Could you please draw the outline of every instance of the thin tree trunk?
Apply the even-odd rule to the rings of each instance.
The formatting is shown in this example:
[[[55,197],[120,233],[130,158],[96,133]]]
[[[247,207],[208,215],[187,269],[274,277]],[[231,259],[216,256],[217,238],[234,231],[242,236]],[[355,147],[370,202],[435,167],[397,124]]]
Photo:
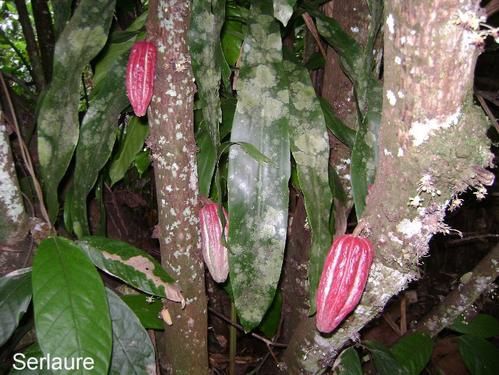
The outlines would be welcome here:
[[[38,38],[39,47],[41,54],[42,64],[44,72],[45,81],[48,83],[51,79],[53,59],[54,47],[55,43],[53,25],[51,15],[48,6],[48,0],[32,0],[31,2],[35,25]]]
[[[34,81],[38,91],[40,91],[44,88],[46,83],[41,59],[39,50],[29,16],[25,1],[23,0],[14,0],[19,17],[19,21],[22,27],[24,37],[26,42],[27,50],[32,67]]]
[[[474,106],[471,100],[474,68],[478,51],[473,42],[475,33],[456,21],[459,14],[478,15],[479,1],[431,0],[412,0],[403,2],[392,0],[386,2],[383,110],[379,149],[380,158],[375,183],[369,194],[361,225],[377,252],[361,302],[352,315],[331,335],[320,335],[314,326],[313,319],[306,320],[297,330],[285,354],[288,372],[293,374],[314,373],[331,364],[342,348],[352,339],[357,339],[359,330],[379,313],[390,298],[406,288],[409,282],[417,278],[419,259],[428,252],[428,242],[434,233],[450,231],[443,221],[448,204],[457,205],[456,195],[472,186],[481,190],[483,186],[492,182],[491,175],[479,166],[490,166],[492,158],[489,149],[490,142],[486,136],[488,124],[481,110]]]
[[[178,374],[208,374],[207,337],[207,306],[204,279],[204,269],[201,256],[198,229],[198,188],[196,162],[196,147],[193,128],[193,101],[195,89],[186,39],[190,14],[190,2],[182,0],[154,0],[149,3],[149,18],[147,28],[150,40],[154,42],[158,51],[154,94],[148,114],[151,133],[148,142],[153,157],[159,215],[160,243],[162,263],[164,267],[177,281],[186,300],[185,310],[177,304],[167,303],[173,323],[170,327],[166,325],[163,340],[163,350],[168,372]]]

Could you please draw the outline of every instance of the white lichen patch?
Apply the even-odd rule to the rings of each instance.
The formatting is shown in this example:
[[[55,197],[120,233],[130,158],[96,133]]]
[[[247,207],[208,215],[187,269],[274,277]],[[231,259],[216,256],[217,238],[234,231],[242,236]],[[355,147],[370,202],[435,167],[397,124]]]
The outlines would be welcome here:
[[[393,91],[389,90],[387,90],[386,95],[387,98],[389,103],[391,106],[395,106],[397,101],[397,99]]]
[[[392,34],[395,32],[395,20],[392,14],[389,14],[386,20],[386,23],[389,33]]]
[[[408,239],[418,234],[420,234],[423,226],[421,221],[419,218],[413,219],[415,220],[410,220],[406,218],[401,221],[397,226],[397,230],[404,235],[405,238]]]
[[[459,120],[461,115],[461,111],[459,110],[454,113],[442,118],[425,119],[420,121],[416,121],[412,123],[410,128],[409,133],[413,138],[413,145],[417,147],[427,141],[432,134],[436,131],[440,129],[447,129],[457,124]]]

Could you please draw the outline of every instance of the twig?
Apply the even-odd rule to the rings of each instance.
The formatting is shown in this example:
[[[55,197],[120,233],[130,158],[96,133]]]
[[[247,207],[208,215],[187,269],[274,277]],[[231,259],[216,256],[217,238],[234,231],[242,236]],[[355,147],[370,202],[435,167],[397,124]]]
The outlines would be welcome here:
[[[499,133],[499,125],[498,121],[485,100],[481,94],[475,93],[476,96],[482,107],[486,113],[492,123],[492,124],[498,133]]]
[[[236,323],[231,322],[231,320],[210,307],[208,307],[208,310],[220,319],[240,330],[244,333],[244,328],[240,325]],[[253,332],[251,332],[250,335],[260,340],[266,344],[268,346],[273,346],[277,347],[286,348],[287,344],[280,343],[274,342],[264,337]]]
[[[309,14],[305,12],[302,16],[306,25],[313,37],[324,59],[328,58],[327,57],[327,54],[323,46],[317,29],[315,24],[314,23],[312,18]]]
[[[52,233],[54,229],[50,220],[44,201],[42,189],[40,184],[38,180],[34,169],[29,151],[22,137],[22,136],[17,119],[16,113],[6,84],[2,74],[0,71],[0,81],[8,103],[9,109],[12,115],[12,120],[14,124],[14,129],[19,141],[21,151],[21,155],[30,175],[32,179],[36,195],[39,201],[40,206],[40,210],[43,218],[46,221]]]
[[[499,244],[496,244],[489,252],[469,273],[470,277],[447,295],[445,299],[441,303],[434,307],[432,311],[419,322],[414,331],[425,333],[431,336],[435,336],[442,330],[454,322],[457,317],[468,309],[476,300],[480,295],[488,290],[499,275],[499,270],[495,264],[499,258]]]

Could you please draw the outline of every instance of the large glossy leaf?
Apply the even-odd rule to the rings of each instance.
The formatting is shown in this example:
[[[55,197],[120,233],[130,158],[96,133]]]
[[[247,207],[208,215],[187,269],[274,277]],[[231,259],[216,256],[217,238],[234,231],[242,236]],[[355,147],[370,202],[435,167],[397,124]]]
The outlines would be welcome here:
[[[385,347],[381,344],[376,342],[366,342],[365,345],[370,352],[374,361],[374,364],[379,375],[392,375],[403,374],[403,370],[391,352]]]
[[[414,333],[401,339],[389,349],[402,368],[405,374],[410,375],[419,375],[426,366],[431,357],[433,346],[431,338],[425,335],[417,333]]]
[[[333,197],[329,185],[328,167],[329,163],[329,144],[327,131],[321,106],[310,80],[308,71],[300,64],[287,60],[284,65],[289,79],[290,111],[289,131],[292,154],[296,163],[299,184],[304,196],[304,202],[307,214],[307,219],[311,232],[311,250],[308,271],[311,313],[315,312],[315,293],[322,270],[325,257],[331,245],[331,234],[329,230],[329,219]]]
[[[231,141],[235,143],[244,142],[251,144],[261,153],[270,159],[270,163],[261,163],[255,160],[238,146],[231,147],[229,155],[228,188],[230,264],[230,274],[236,308],[242,324],[247,331],[258,325],[273,299],[281,272],[287,228],[288,194],[288,182],[290,175],[289,139],[287,125],[289,93],[282,67],[281,37],[279,27],[273,17],[272,3],[267,1],[258,1],[252,4],[248,35],[243,45],[243,54],[239,78],[237,84],[238,99],[232,131]]]
[[[112,151],[116,137],[117,122],[120,112],[129,104],[124,87],[126,63],[128,56],[128,51],[132,44],[134,39],[118,44],[113,44],[107,49],[106,54],[96,67],[95,86],[89,104],[89,108],[82,122],[79,141],[76,150],[76,160],[73,184],[73,198],[71,215],[74,233],[79,237],[89,234],[87,215],[87,196],[97,180],[100,171],[108,161]]]
[[[149,336],[132,310],[113,292],[107,288],[107,297],[111,316],[113,339],[113,347],[110,374],[121,375],[152,375],[156,373],[155,351]]]
[[[79,247],[91,260],[98,268],[118,278],[132,286],[146,293],[169,299],[176,302],[184,302],[183,297],[176,286],[173,284],[173,280],[166,272],[157,261],[148,254],[141,250],[124,242],[97,236],[90,236],[76,242]]]
[[[148,134],[148,128],[147,121],[143,118],[139,118],[134,116],[130,120],[126,128],[126,132],[116,156],[112,162],[109,170],[109,174],[111,181],[111,185],[113,185],[118,181],[122,179],[134,160],[137,154],[143,149],[145,140]]]
[[[479,314],[470,322],[465,321],[462,317],[459,317],[449,328],[460,333],[469,334],[477,337],[488,338],[496,336],[499,336],[499,321],[491,315],[483,314]]]
[[[349,347],[341,353],[337,360],[335,364],[335,368],[339,375],[363,375],[360,359],[358,354],[354,347]]]
[[[220,35],[224,21],[225,13],[225,0],[194,0],[192,4],[192,13],[189,34],[189,49],[192,56],[192,65],[198,89],[198,94],[203,114],[204,123],[207,128],[212,142],[216,148],[220,142],[219,131],[219,124],[222,119],[219,94],[220,88],[221,68],[223,53],[221,52]]]
[[[293,7],[296,2],[296,0],[273,0],[274,13],[274,17],[280,21],[283,25],[284,26],[286,26],[293,13]]]
[[[282,303],[283,303],[282,294],[278,291],[275,295],[274,300],[267,311],[261,323],[257,328],[268,337],[270,338],[274,337],[277,333],[281,323]]]
[[[24,268],[10,273],[0,278],[0,347],[8,340],[18,325],[21,319],[27,310],[30,303],[32,294],[31,287],[31,268]]]
[[[142,294],[137,295],[124,295],[122,298],[123,300],[139,319],[144,328],[148,329],[163,330],[164,326],[163,322],[160,318],[160,313],[163,307],[162,303],[159,299],[148,301],[149,297]]]
[[[482,338],[469,335],[464,335],[459,338],[459,351],[471,375],[497,375],[499,372],[499,351],[497,347],[488,341]]]
[[[81,0],[73,16],[64,29],[57,41],[54,54],[53,76],[50,86],[44,96],[40,108],[38,118],[38,151],[44,192],[51,220],[54,221],[58,213],[58,186],[66,171],[71,160],[79,135],[79,128],[78,111],[80,96],[80,80],[83,69],[97,54],[105,44],[114,9],[115,0]]]
[[[355,141],[356,131],[352,129],[347,126],[337,117],[328,101],[323,98],[319,98],[320,103],[323,111],[325,123],[328,128],[334,135],[339,140],[348,147],[351,148],[353,147]]]
[[[111,324],[106,296],[102,281],[96,269],[85,255],[69,240],[59,237],[53,237],[41,242],[34,257],[32,274],[34,314],[38,341],[43,352],[54,357],[66,358],[91,357],[94,361],[94,372],[100,374],[106,374],[109,366],[112,343]],[[69,371],[62,371],[59,373],[84,374],[84,369]]]
[[[207,129],[201,127],[196,135],[196,142],[199,150],[197,154],[198,181],[200,194],[207,197],[209,196],[211,184],[217,162],[217,150],[211,139]]]

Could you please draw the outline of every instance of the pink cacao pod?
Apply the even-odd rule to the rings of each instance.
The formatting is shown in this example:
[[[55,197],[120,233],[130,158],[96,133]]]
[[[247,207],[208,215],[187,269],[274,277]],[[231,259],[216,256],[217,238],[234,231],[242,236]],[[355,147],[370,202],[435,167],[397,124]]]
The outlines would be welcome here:
[[[204,261],[212,277],[216,282],[221,283],[226,281],[229,271],[228,249],[222,244],[222,227],[218,211],[218,205],[212,202],[209,202],[202,207],[199,214],[201,230],[202,250]],[[224,208],[223,210],[226,221],[225,234],[227,234],[228,224],[227,215]]]
[[[135,114],[140,117],[145,115],[153,94],[153,86],[155,73],[156,59],[156,47],[152,42],[144,41],[138,41],[133,46],[131,50],[127,66],[126,79],[126,84],[127,94]]]
[[[319,331],[326,333],[332,332],[344,319],[347,315],[351,313],[360,301],[374,256],[373,246],[367,239],[352,235],[341,235],[335,239],[326,258],[316,294],[316,304],[317,308],[316,321],[316,326]]]

